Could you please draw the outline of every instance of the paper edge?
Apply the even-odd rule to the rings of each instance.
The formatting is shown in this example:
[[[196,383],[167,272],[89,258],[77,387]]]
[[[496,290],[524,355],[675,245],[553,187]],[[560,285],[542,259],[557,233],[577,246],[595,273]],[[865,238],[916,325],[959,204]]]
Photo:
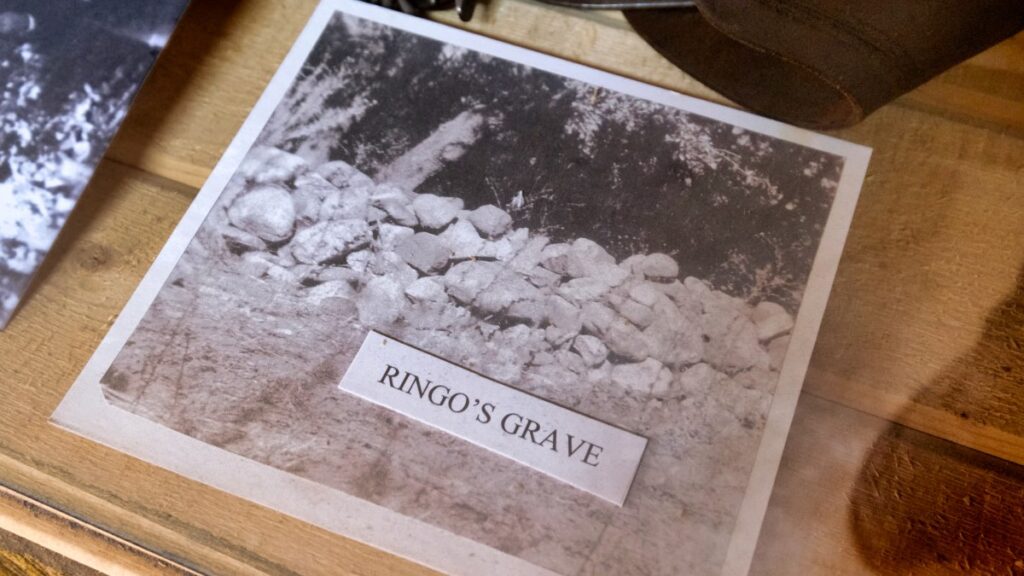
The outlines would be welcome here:
[[[99,382],[145,314],[230,179],[288,89],[332,16],[338,11],[410,32],[672,107],[845,158],[840,184],[815,258],[754,465],[721,573],[725,576],[746,574],[751,562],[789,428],[870,156],[869,148],[810,131],[458,29],[350,0],[322,0],[246,119],[119,316],[50,419],[60,427],[134,457],[334,532],[433,568],[456,573],[479,573],[498,567],[520,574],[556,574],[529,562],[407,516],[200,441],[113,406],[106,401]]]

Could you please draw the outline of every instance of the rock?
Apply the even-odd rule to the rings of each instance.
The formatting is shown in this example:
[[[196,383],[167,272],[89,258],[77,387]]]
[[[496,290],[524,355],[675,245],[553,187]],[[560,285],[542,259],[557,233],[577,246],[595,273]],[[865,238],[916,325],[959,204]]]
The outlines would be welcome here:
[[[680,316],[673,318],[655,314],[655,319],[648,327],[643,330],[643,336],[647,342],[648,352],[651,356],[674,368],[680,367],[698,362],[704,354],[704,343],[700,320],[695,317]]]
[[[755,368],[735,375],[732,379],[735,383],[745,388],[769,394],[773,392],[778,379],[778,373],[762,368]]]
[[[648,327],[655,320],[655,313],[651,308],[636,301],[630,298],[620,299],[620,300],[614,304],[616,310],[625,318],[642,329]]]
[[[495,346],[514,348],[522,352],[523,363],[526,364],[536,352],[550,349],[544,339],[544,331],[521,324],[517,324],[504,329],[490,342]]]
[[[668,299],[652,282],[642,282],[631,288],[628,293],[631,299],[652,309],[661,299]]]
[[[292,198],[295,209],[296,219],[296,223],[301,226],[307,226],[318,221],[319,217],[319,212],[322,202],[314,193],[304,190],[297,190],[292,194]]]
[[[269,269],[273,264],[268,258],[266,254],[262,252],[248,252],[242,255],[239,267],[239,271],[246,276],[253,278],[259,278],[266,274]]]
[[[677,279],[667,283],[658,283],[654,285],[670,298],[677,306],[679,310],[685,314],[699,316],[703,311],[703,306],[698,296]]]
[[[443,197],[432,194],[420,194],[413,201],[411,206],[421,226],[433,230],[440,230],[453,221],[463,207],[463,202],[460,198]]]
[[[587,366],[583,358],[578,354],[570,350],[561,349],[554,352],[555,361],[563,367],[574,374],[580,375],[587,371]]]
[[[370,260],[368,264],[367,270],[376,275],[383,276],[387,276],[391,278],[404,288],[419,278],[419,274],[413,268],[406,263],[404,259],[395,252],[386,251],[375,254]]]
[[[436,277],[424,277],[416,280],[409,284],[405,289],[405,295],[415,303],[422,302],[448,302],[448,296],[445,290],[443,279]]]
[[[373,188],[374,184],[373,180],[368,176],[344,161],[336,160],[321,165],[316,169],[316,173],[334,186],[340,189],[352,187],[360,187],[369,189]]]
[[[475,329],[480,332],[483,336],[485,340],[489,340],[494,334],[500,331],[500,327],[490,322],[486,321],[481,321],[476,324]]]
[[[614,365],[607,361],[606,361],[591,369],[586,376],[586,381],[599,389],[605,389],[610,385],[611,379],[611,372]]]
[[[636,327],[621,317],[616,317],[609,325],[603,337],[604,342],[611,352],[630,361],[639,362],[647,359],[649,355],[648,340]]]
[[[608,349],[600,339],[594,336],[581,334],[576,337],[573,342],[572,349],[578,353],[587,366],[593,367],[603,363],[607,357],[608,353]]]
[[[567,252],[566,268],[565,273],[575,278],[594,275],[602,264],[615,264],[615,259],[596,243],[586,238],[581,238],[574,241]]]
[[[656,397],[663,397],[671,391],[674,380],[674,376],[671,370],[663,366],[651,388],[651,394]]]
[[[702,300],[710,291],[710,289],[705,282],[691,276],[685,278],[683,282],[684,286],[692,292],[695,295]]]
[[[448,247],[452,254],[452,258],[459,259],[474,258],[479,255],[485,243],[473,225],[467,221],[460,219],[444,230],[440,237]]]
[[[697,363],[683,371],[675,378],[670,391],[665,394],[666,397],[686,397],[705,398],[711,393],[711,389],[717,381],[727,378],[724,374],[719,373],[706,363]]]
[[[291,287],[296,286],[301,276],[296,272],[288,268],[272,264],[266,269],[265,276],[268,278],[278,283]]]
[[[539,288],[543,288],[553,286],[557,284],[561,278],[558,274],[539,266],[538,266],[526,272],[525,275],[530,282],[535,286]]]
[[[543,351],[545,352],[539,352],[534,354],[529,363],[534,366],[544,366],[552,364],[555,362],[555,358],[553,354],[549,352]]]
[[[581,312],[580,309],[562,297],[556,296],[551,296],[547,298],[547,312],[546,316],[549,324],[566,332],[574,337],[582,328]]]
[[[361,274],[349,268],[338,266],[330,266],[321,269],[317,272],[315,277],[318,282],[324,283],[334,281],[344,281],[349,283],[350,285],[355,284],[362,278]]]
[[[794,323],[793,319],[787,311],[779,304],[767,301],[762,301],[754,307],[751,317],[757,328],[758,338],[762,341],[766,341],[771,340],[777,336],[787,333],[793,328]]]
[[[418,336],[422,335],[424,331],[441,329],[442,316],[445,312],[446,304],[441,302],[424,301],[413,301],[403,309],[402,321],[406,329],[402,335],[408,344],[421,345],[409,333],[413,333]],[[405,293],[408,297],[408,286]]]
[[[339,189],[322,176],[315,172],[305,172],[295,178],[293,187],[295,192],[302,190],[312,191],[320,200],[325,199],[330,193]]]
[[[493,258],[503,262],[511,261],[527,243],[528,239],[528,230],[524,228],[520,228],[504,237],[494,241],[485,241],[479,253],[479,257],[486,258]]]
[[[595,266],[588,277],[597,280],[606,285],[613,288],[621,285],[628,279],[630,275],[626,270],[619,266],[613,264],[601,263]]]
[[[575,278],[560,285],[558,289],[559,294],[571,301],[581,305],[587,302],[599,299],[603,296],[610,290],[610,286],[598,279],[590,277],[585,277],[581,278]]]
[[[465,329],[469,324],[475,322],[470,312],[466,308],[446,302],[421,301],[408,306],[403,313],[403,319],[410,327],[417,328],[435,330]]]
[[[648,254],[638,266],[639,270],[648,278],[665,281],[677,278],[679,273],[679,268],[677,263],[671,256],[661,253]]]
[[[683,323],[690,325],[696,326],[699,330],[701,326],[701,313],[694,313],[682,310],[676,307],[675,303],[668,298],[664,298],[657,301],[652,309],[654,314],[655,319],[663,319],[676,324]]]
[[[773,370],[781,370],[785,356],[787,352],[790,341],[789,335],[773,339],[768,345],[768,352],[770,360],[770,365]]]
[[[404,226],[386,223],[378,224],[378,238],[381,250],[394,250],[404,240],[414,235],[415,231],[411,228]]]
[[[526,362],[520,362],[519,352],[514,348],[489,348],[471,360],[470,365],[494,380],[505,383],[514,384],[518,382],[522,375],[522,369]]]
[[[545,328],[545,338],[553,347],[557,348],[573,339],[575,335],[573,332],[556,326],[550,325]]]
[[[355,291],[349,283],[344,281],[329,281],[310,288],[305,292],[307,301],[314,305],[320,305],[325,299],[332,298],[343,298],[350,299],[355,295]]]
[[[394,186],[388,185],[380,185],[371,196],[371,205],[382,210],[396,223],[408,227],[416,227],[419,222],[411,206],[412,198],[410,194]]]
[[[704,359],[719,370],[732,374],[756,366],[770,367],[770,359],[767,353],[761,346],[758,338],[756,326],[744,315],[733,309],[723,308],[713,308],[702,315],[703,330],[708,340],[705,346]]]
[[[447,292],[454,298],[464,304],[470,304],[482,290],[491,284],[502,269],[501,265],[492,262],[478,261],[466,261],[451,267],[444,275],[444,279]]]
[[[529,300],[521,300],[512,304],[509,308],[506,314],[511,320],[519,322],[524,322],[532,326],[540,326],[546,318],[547,312],[547,307],[546,303],[535,299]]]
[[[389,218],[389,215],[384,211],[376,207],[371,205],[367,209],[366,217],[367,221],[373,223],[377,223],[385,220]]]
[[[352,219],[317,223],[296,233],[290,244],[293,257],[300,262],[312,264],[341,259],[353,251],[368,245],[371,235],[370,228],[364,220]]]
[[[742,385],[733,378],[724,377],[717,380],[714,384],[714,392],[708,404],[716,405],[728,411],[734,422],[747,429],[757,429],[762,426],[771,400],[771,395],[754,388],[749,388]]]
[[[636,254],[625,259],[618,265],[632,274],[643,275],[642,269],[642,265],[646,258],[646,256],[642,254]]]
[[[368,189],[349,188],[345,190],[336,190],[328,194],[320,206],[318,217],[319,221],[350,219],[368,219],[368,211],[370,207],[370,194]]]
[[[268,242],[281,242],[292,236],[296,217],[295,207],[288,191],[281,186],[267,184],[256,187],[236,199],[227,212],[231,224]]]
[[[270,146],[256,146],[250,150],[236,172],[236,176],[240,175],[247,181],[259,184],[280,183],[286,183],[291,181],[298,175],[308,170],[308,165],[301,157]]]
[[[474,306],[481,312],[485,314],[496,314],[504,311],[515,302],[535,299],[539,294],[537,289],[518,274],[509,270],[503,270],[489,286],[482,290],[474,300]]]
[[[436,235],[425,232],[419,232],[402,240],[396,249],[396,253],[406,262],[414,268],[425,274],[431,274],[444,269],[447,265],[451,256],[451,252],[448,246]]]
[[[612,368],[611,377],[612,383],[622,389],[641,394],[650,394],[655,385],[662,377],[663,365],[655,359],[649,358],[641,362],[617,365]]]
[[[549,240],[546,236],[538,235],[529,239],[510,262],[510,268],[525,275],[530,276],[532,271],[539,268],[541,261],[542,250],[549,244]],[[540,268],[545,273],[552,274],[550,271]],[[559,277],[555,275],[556,280]]]
[[[401,316],[404,303],[404,291],[398,283],[390,278],[382,276],[372,278],[367,284],[357,299],[357,308],[360,322],[369,327],[387,326],[393,323]]]
[[[339,190],[322,177],[315,173],[306,173],[296,178],[292,197],[295,208],[297,221],[305,225],[314,223],[320,218],[320,210],[324,201],[329,195],[339,193]]]
[[[252,251],[263,251],[267,249],[266,243],[258,236],[249,232],[232,227],[224,227],[222,234],[225,245],[231,253],[240,254]]]
[[[510,215],[503,210],[493,205],[484,205],[469,213],[468,220],[480,233],[493,238],[505,233],[511,225],[512,219]]]
[[[588,332],[595,335],[602,336],[610,327],[613,321],[618,317],[614,311],[600,303],[591,302],[583,304],[581,315],[581,322],[584,329]]]
[[[370,264],[374,257],[372,252],[368,250],[359,250],[351,253],[346,257],[345,263],[352,271],[362,275],[362,273],[366,272]]]
[[[419,222],[413,210],[405,204],[393,198],[388,198],[379,202],[378,207],[385,212],[390,219],[403,226],[412,227],[417,226]]]
[[[566,275],[568,264],[568,255],[570,248],[570,244],[559,243],[554,244],[549,244],[542,249],[541,256],[541,265],[546,269],[560,276]]]
[[[289,267],[297,265],[298,261],[293,256],[290,243],[285,245],[277,249],[276,257],[272,259],[274,263],[282,266]]]

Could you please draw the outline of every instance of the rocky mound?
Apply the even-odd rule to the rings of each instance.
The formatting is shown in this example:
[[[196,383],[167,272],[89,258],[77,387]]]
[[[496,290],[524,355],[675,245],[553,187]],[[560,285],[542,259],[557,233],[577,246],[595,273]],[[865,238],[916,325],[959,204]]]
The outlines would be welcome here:
[[[680,265],[667,254],[636,254],[619,261],[596,243],[585,238],[558,244],[544,235],[514,227],[511,215],[493,204],[467,210],[461,199],[403,190],[387,184],[377,184],[347,163],[335,160],[314,168],[297,156],[265,146],[250,151],[211,218],[219,219],[220,244],[249,275],[283,283],[301,292],[313,304],[326,307],[344,300],[356,304],[360,323],[484,372],[502,382],[518,385],[525,371],[539,371],[584,380],[594,385],[611,385],[630,393],[671,399],[690,395],[725,376],[761,393],[771,393],[794,320],[781,305],[765,301],[753,306],[690,277],[680,280]]]

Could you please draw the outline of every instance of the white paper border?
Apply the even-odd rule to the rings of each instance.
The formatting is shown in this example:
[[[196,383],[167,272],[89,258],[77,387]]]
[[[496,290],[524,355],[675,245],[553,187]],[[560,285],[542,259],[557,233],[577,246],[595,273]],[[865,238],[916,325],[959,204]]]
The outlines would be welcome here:
[[[51,418],[58,426],[184,476],[441,571],[459,574],[505,573],[551,575],[551,571],[495,549],[342,492],[215,447],[106,403],[99,382],[150,306],[228,182],[290,86],[333,14],[337,11],[651,101],[842,157],[846,160],[837,192],[814,262],[768,417],[766,427],[722,570],[722,576],[742,576],[748,572],[788,432],[870,156],[868,148],[618,76],[426,20],[350,0],[322,0],[277,72],[106,336]]]

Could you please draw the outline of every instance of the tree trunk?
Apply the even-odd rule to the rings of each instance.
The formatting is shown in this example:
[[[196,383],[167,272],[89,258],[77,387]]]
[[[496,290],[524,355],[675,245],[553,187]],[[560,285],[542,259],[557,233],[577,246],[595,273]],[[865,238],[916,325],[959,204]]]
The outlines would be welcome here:
[[[461,157],[469,147],[480,137],[486,118],[478,109],[464,110],[453,118],[441,124],[427,137],[398,157],[376,174],[374,178],[378,183],[389,183],[411,192],[431,176],[440,170],[448,163]]]

